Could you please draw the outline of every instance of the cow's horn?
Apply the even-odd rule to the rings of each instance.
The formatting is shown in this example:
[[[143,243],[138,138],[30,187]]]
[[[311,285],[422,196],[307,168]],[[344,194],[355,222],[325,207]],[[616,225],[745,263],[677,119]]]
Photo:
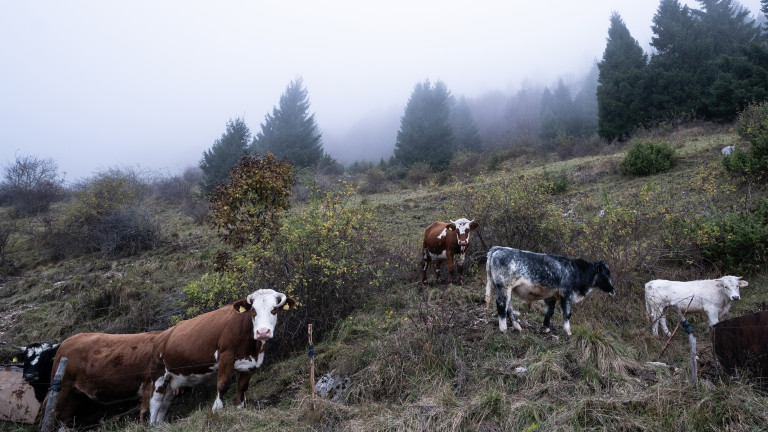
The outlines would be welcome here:
[[[26,351],[26,347],[24,346],[18,346],[12,345],[12,347],[18,350],[22,351]]]
[[[279,308],[281,307],[286,303],[287,299],[287,295],[286,295],[282,293],[278,293],[277,300],[278,298],[278,304],[274,307]]]
[[[253,304],[253,296],[254,295],[250,294],[246,297],[246,302],[249,304]]]
[[[55,349],[59,347],[62,344],[60,343],[56,343],[58,344],[54,344],[51,348],[51,349]]]

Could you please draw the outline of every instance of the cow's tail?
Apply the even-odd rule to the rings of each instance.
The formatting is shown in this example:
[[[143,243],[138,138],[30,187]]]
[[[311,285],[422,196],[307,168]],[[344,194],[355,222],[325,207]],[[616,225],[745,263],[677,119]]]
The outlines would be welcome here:
[[[486,276],[485,299],[486,307],[492,308],[491,299],[491,293],[493,285],[492,278],[492,266],[491,262],[493,253],[496,251],[492,247],[487,254],[486,265]]]

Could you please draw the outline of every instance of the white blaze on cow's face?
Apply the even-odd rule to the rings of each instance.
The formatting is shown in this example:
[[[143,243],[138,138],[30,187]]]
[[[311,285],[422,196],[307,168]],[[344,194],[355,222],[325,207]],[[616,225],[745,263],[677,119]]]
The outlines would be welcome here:
[[[455,221],[451,220],[450,222],[454,225],[457,235],[459,245],[465,247],[469,244],[470,231],[477,227],[477,223],[469,220],[465,218],[461,218]]]
[[[286,305],[288,298],[285,294],[269,289],[260,289],[247,296],[246,300],[252,307],[255,313],[253,320],[254,339],[263,341],[273,338],[274,332],[277,319],[277,310]]]

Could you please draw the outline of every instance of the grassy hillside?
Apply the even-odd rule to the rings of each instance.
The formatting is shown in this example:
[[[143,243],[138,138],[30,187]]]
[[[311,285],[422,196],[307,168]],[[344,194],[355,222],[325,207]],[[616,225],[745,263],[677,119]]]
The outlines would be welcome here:
[[[723,375],[713,355],[705,317],[690,317],[699,345],[700,386],[694,389],[688,382],[688,343],[681,331],[660,358],[665,340],[651,336],[643,301],[643,283],[653,278],[698,279],[723,276],[718,263],[705,254],[692,227],[717,215],[747,209],[767,193],[764,187],[733,181],[722,169],[720,148],[739,142],[735,133],[714,127],[688,126],[647,137],[666,140],[678,151],[680,162],[670,172],[646,177],[621,176],[617,169],[626,149],[611,145],[598,155],[562,161],[526,153],[508,154],[493,172],[481,161],[471,166],[471,176],[428,177],[419,185],[389,185],[386,192],[354,195],[354,201],[372,207],[388,255],[385,260],[406,268],[381,268],[393,275],[386,287],[360,295],[358,309],[337,324],[325,339],[315,343],[317,376],[332,372],[349,383],[337,402],[311,397],[308,360],[304,351],[267,363],[252,379],[247,410],[234,409],[229,396],[221,413],[210,413],[213,393],[203,390],[190,392],[175,402],[169,413],[170,421],[155,430],[456,430],[501,431],[574,430],[762,430],[768,422],[768,397],[748,379]],[[168,327],[171,317],[183,312],[181,289],[211,269],[216,251],[222,247],[213,233],[166,205],[155,204],[164,239],[159,247],[129,258],[107,259],[94,255],[52,262],[34,256],[31,235],[19,235],[13,249],[23,271],[0,282],[0,340],[19,345],[34,341],[57,340],[82,331],[131,332]],[[514,300],[524,332],[499,333],[495,313],[484,305],[485,274],[481,259],[488,247],[497,244],[607,261],[618,293],[613,299],[598,291],[573,308],[573,337],[564,335],[559,307],[553,318],[553,333],[541,331],[543,303],[528,308]],[[470,252],[478,263],[467,270],[464,286],[419,286],[419,248],[424,227],[431,221],[473,217],[481,223]],[[750,283],[727,317],[766,309],[768,270],[760,267],[746,278]],[[103,430],[140,430],[136,411],[104,420]]]

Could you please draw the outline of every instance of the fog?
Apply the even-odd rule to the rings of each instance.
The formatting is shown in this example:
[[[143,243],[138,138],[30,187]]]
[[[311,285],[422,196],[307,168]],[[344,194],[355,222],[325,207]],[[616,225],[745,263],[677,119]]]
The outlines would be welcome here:
[[[0,1],[0,163],[8,163],[19,153],[53,158],[71,182],[112,166],[133,166],[173,174],[198,163],[202,154],[224,132],[227,120],[242,116],[254,135],[292,78],[303,77],[327,153],[344,163],[365,159],[376,161],[391,154],[403,109],[415,84],[426,79],[443,81],[455,96],[471,100],[504,98],[529,88],[554,85],[558,78],[578,82],[603,55],[612,10],[619,13],[634,37],[648,53],[652,20],[658,1],[615,0],[574,1],[394,1],[379,3],[355,1],[161,1],[106,2],[99,0]],[[753,14],[759,14],[760,0],[741,1]],[[690,7],[700,8],[696,1],[685,1]],[[500,114],[488,111],[489,119]]]

